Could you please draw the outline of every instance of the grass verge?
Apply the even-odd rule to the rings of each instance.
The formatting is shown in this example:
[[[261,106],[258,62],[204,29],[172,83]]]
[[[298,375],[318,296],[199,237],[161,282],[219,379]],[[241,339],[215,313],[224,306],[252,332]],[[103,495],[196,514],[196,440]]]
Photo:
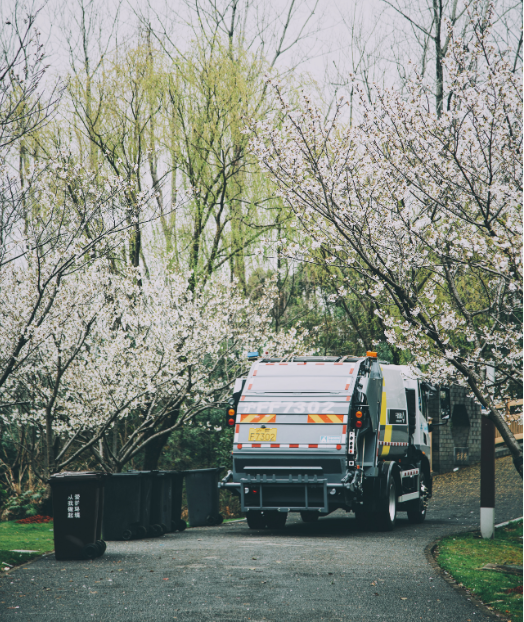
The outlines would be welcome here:
[[[18,524],[14,521],[0,522],[0,567],[5,570],[15,565],[19,565],[54,549],[53,538],[53,523],[29,524],[24,525]],[[36,551],[29,553],[22,553],[14,552],[14,550],[25,550]]]
[[[441,567],[487,606],[500,612],[513,622],[522,622],[523,598],[521,594],[508,591],[523,585],[522,576],[480,569],[487,564],[522,566],[522,536],[523,532],[522,520],[497,529],[493,540],[483,540],[478,532],[471,532],[444,538],[439,544],[437,561]]]

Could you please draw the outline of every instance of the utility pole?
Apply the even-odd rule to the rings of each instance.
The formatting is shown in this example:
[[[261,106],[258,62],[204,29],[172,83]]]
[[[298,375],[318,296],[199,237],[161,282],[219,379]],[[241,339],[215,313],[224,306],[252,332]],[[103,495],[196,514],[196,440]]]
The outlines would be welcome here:
[[[493,422],[486,416],[481,416],[481,461],[480,504],[480,530],[483,539],[492,539],[494,534],[495,502],[495,430]]]

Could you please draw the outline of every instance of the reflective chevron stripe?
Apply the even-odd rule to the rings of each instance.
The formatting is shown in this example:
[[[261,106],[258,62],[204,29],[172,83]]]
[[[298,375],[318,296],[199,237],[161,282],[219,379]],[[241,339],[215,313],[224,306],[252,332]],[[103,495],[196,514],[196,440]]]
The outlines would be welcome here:
[[[307,423],[347,423],[347,415],[331,414],[308,414]]]
[[[379,445],[389,447],[402,447],[410,445],[408,444],[410,443],[404,442],[395,442],[383,441],[379,441]]]
[[[274,423],[276,420],[276,414],[241,414],[240,417],[240,423]]]

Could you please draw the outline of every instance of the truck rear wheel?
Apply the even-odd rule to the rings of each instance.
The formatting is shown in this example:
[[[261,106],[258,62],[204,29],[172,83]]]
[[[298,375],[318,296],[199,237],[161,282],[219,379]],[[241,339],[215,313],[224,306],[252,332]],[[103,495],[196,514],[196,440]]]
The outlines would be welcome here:
[[[411,524],[420,524],[425,520],[427,509],[425,490],[426,490],[424,473],[420,471],[419,490],[420,497],[411,503],[407,511],[408,519]]]
[[[284,512],[274,511],[272,510],[264,512],[265,517],[266,521],[266,525],[268,529],[283,529],[285,525],[287,518],[288,513]]]
[[[354,510],[356,522],[359,529],[365,529],[370,526],[371,522],[371,514],[368,509],[361,507]]]
[[[319,513],[316,511],[301,511],[300,513],[302,521],[308,523],[316,522],[317,521],[319,517]]]
[[[247,512],[246,516],[248,525],[250,529],[264,529],[266,525],[265,516],[261,511],[254,511],[252,510]]]
[[[396,484],[393,476],[391,475],[388,486],[386,499],[383,499],[380,505],[380,509],[376,516],[377,528],[382,531],[390,531],[394,528],[396,520],[397,504],[397,499]]]

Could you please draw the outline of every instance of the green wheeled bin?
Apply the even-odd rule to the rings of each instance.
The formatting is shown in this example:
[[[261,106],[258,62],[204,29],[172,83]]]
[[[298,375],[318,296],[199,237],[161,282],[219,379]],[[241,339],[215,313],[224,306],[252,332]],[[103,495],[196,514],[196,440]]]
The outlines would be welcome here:
[[[135,471],[116,473],[107,479],[105,487],[105,498],[103,514],[103,534],[105,540],[130,540],[134,538],[141,538],[147,536],[147,527],[141,521],[141,490],[146,478],[141,472]]]
[[[188,505],[189,521],[190,527],[219,525],[223,522],[223,518],[219,511],[219,501],[218,478],[220,472],[223,468],[210,468],[206,469],[190,470],[184,472],[186,483],[186,490]]]
[[[172,488],[171,497],[171,531],[182,531],[186,529],[187,525],[186,521],[181,518],[184,472],[172,471],[167,471],[171,478],[171,484]]]
[[[150,520],[152,525],[156,526],[160,526],[163,534],[171,531],[171,520],[172,486],[170,473],[166,471],[153,471],[151,502],[151,515]]]
[[[93,559],[102,555],[106,548],[105,542],[101,540],[101,532],[104,501],[104,491],[105,473],[95,472],[63,472],[52,476],[49,480],[52,492],[54,525],[54,536],[55,556],[58,561],[88,559]]]

